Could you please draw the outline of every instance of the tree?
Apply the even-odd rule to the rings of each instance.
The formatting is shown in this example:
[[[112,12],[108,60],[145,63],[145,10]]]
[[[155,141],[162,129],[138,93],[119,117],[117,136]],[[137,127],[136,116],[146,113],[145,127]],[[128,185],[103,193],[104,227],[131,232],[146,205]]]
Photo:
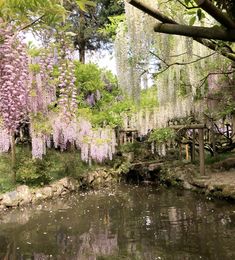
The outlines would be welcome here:
[[[110,39],[105,36],[100,30],[101,27],[102,29],[105,25],[110,23],[109,17],[114,15],[118,15],[124,13],[124,6],[122,1],[110,0],[96,0],[94,6],[93,2],[87,1],[87,8],[80,8],[76,3],[66,2],[65,6],[70,12],[68,19],[71,23],[71,30],[75,33],[74,42],[74,46],[79,52],[79,56],[80,62],[85,63],[85,50],[91,51],[99,49],[104,47],[108,43]]]
[[[198,42],[202,44],[215,51],[219,51],[222,55],[228,58],[233,61],[235,61],[235,53],[232,49],[230,45],[225,43],[226,41],[231,42],[235,42],[235,16],[233,11],[235,7],[234,1],[228,0],[217,0],[213,1],[207,0],[194,0],[196,1],[187,0],[183,1],[179,0],[176,1],[181,4],[187,9],[197,9],[196,15],[200,21],[203,18],[202,13],[205,12],[212,16],[215,20],[221,24],[221,27],[204,27],[189,25],[183,25],[179,24],[174,20],[165,15],[156,8],[151,7],[139,0],[127,0],[128,3],[132,5],[153,17],[162,22],[154,27],[155,32],[170,34],[181,35],[191,37]],[[192,25],[195,20],[194,17],[191,21]],[[222,39],[223,43],[221,47],[221,41],[217,41]],[[227,10],[223,13],[222,9]]]

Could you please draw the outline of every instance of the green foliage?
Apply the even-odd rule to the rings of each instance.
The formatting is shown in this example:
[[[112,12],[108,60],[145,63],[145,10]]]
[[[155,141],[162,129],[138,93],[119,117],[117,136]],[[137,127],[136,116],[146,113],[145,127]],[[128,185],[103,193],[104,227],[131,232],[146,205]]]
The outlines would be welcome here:
[[[46,160],[36,159],[25,159],[20,165],[18,169],[16,174],[17,182],[19,183],[33,186],[44,185],[49,183],[51,179],[48,170],[50,166],[50,162]]]
[[[149,141],[156,141],[158,143],[162,143],[166,142],[171,139],[175,138],[175,131],[173,129],[169,128],[160,128],[155,130],[150,134]]]
[[[140,107],[143,108],[151,108],[156,107],[158,106],[157,95],[157,88],[156,86],[152,86],[151,88],[144,90],[141,91],[140,100]]]
[[[31,151],[30,147],[26,146],[19,146],[19,144],[16,148],[16,155],[17,159],[16,170],[17,183],[14,183],[11,172],[11,156],[7,153],[1,154],[0,159],[0,194],[14,189],[17,184],[24,184],[32,186],[40,186],[67,176],[78,178],[82,175],[96,168],[96,165],[89,166],[85,163],[81,161],[80,153],[76,151],[71,150],[66,152],[61,153],[60,151],[52,150],[48,150],[46,156],[42,160],[36,159],[31,159]]]
[[[52,127],[48,119],[43,113],[39,112],[35,114],[31,114],[30,118],[31,120],[31,125],[33,126],[33,130],[37,133],[39,133],[50,134],[52,131]]]
[[[152,108],[158,106],[157,99],[157,87],[155,86],[145,90],[141,90],[141,98],[140,105],[137,106],[133,101],[133,100],[123,95],[117,85],[117,80],[115,76],[109,71],[103,70],[99,68],[94,64],[82,64],[78,62],[75,62],[76,67],[75,71],[76,81],[78,88],[79,95],[78,95],[77,99],[79,106],[77,113],[77,116],[81,116],[89,119],[94,127],[101,127],[105,125],[110,125],[111,127],[122,126],[123,118],[123,114],[131,114],[138,110],[136,109],[147,108]],[[95,105],[91,107],[89,105],[86,101],[87,96],[92,93],[96,93],[98,89],[100,94],[100,99],[96,101]]]
[[[35,73],[39,73],[40,71],[40,65],[38,64],[30,64],[29,67],[30,71],[34,72]]]
[[[104,83],[101,78],[101,70],[97,65],[89,63],[90,64],[83,64],[77,61],[75,63],[75,68],[76,84],[78,87],[78,89],[85,97],[87,93],[96,91],[97,90],[102,90],[104,87]]]
[[[68,151],[62,153],[58,151],[50,150],[47,151],[47,160],[50,161],[50,165],[49,172],[51,180],[54,181],[61,178],[68,176],[70,176],[74,178],[78,178],[82,175],[85,174],[90,171],[97,166],[95,165],[89,166],[81,160],[80,153],[71,149],[72,150]]]
[[[34,57],[35,57],[39,56],[42,50],[34,45],[31,41],[29,41],[27,46],[28,50],[27,49],[29,56]]]
[[[99,32],[105,36],[113,40],[115,40],[116,32],[118,27],[120,23],[124,23],[125,21],[125,16],[124,14],[120,14],[122,15],[118,15],[109,17],[108,18],[110,22],[111,23],[108,23],[103,27],[99,29]]]
[[[76,2],[79,7],[82,11],[86,12],[88,11],[87,6],[94,7],[96,6],[96,3],[92,1],[84,0],[76,0]]]
[[[235,155],[230,152],[226,152],[228,153],[219,154],[215,156],[207,155],[205,161],[205,163],[209,165],[215,163],[220,162],[218,161],[222,161],[228,158],[230,158]]]
[[[4,192],[6,192],[12,190],[14,187],[13,178],[12,180],[11,173],[11,160],[10,156],[6,153],[2,153],[0,157],[0,194]]]
[[[76,85],[78,86],[78,90],[79,94],[77,99],[79,106],[77,113],[77,116],[81,116],[89,119],[94,127],[98,127],[102,126],[107,125],[114,127],[122,124],[122,112],[126,112],[131,111],[133,107],[133,103],[131,100],[122,98],[121,92],[117,85],[117,80],[115,76],[109,71],[103,70],[99,68],[94,64],[82,64],[78,62],[75,62],[76,67],[75,71],[76,81]],[[96,100],[95,106],[90,107],[86,100],[87,96],[93,93],[97,93],[98,89],[100,98]]]
[[[34,1],[30,0],[0,0],[0,17],[5,21],[13,21],[17,25],[28,24],[33,20],[43,16],[43,21],[50,24],[59,21],[62,17],[66,15],[66,12],[64,8],[61,4],[61,1],[57,0],[38,0]]]

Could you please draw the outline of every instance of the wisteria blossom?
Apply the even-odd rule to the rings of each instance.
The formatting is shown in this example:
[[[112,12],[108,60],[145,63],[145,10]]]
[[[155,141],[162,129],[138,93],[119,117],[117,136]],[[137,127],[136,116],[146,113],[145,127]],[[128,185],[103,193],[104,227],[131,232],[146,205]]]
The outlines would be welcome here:
[[[0,21],[0,38],[4,40],[0,44],[0,55],[1,59],[0,68],[0,111],[3,122],[4,127],[10,132],[14,133],[19,125],[21,121],[25,116],[27,111],[26,106],[28,90],[27,91],[28,81],[28,58],[26,52],[26,46],[23,44],[21,39],[14,34],[12,28],[9,26],[5,28]]]

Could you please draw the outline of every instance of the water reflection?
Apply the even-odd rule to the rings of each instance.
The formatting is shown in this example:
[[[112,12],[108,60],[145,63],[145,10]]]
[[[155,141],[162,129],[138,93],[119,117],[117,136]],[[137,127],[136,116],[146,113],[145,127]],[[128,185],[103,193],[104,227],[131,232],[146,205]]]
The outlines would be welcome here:
[[[84,194],[71,195],[58,201],[52,201],[35,207],[16,210],[0,216],[0,258],[5,260],[12,259],[56,259],[60,260],[71,259],[85,260],[124,259],[144,259],[148,260],[161,259],[178,260],[209,259],[218,260],[235,259],[235,206],[224,202],[208,202],[198,195],[186,192],[173,190],[162,190],[155,187],[139,187],[121,186],[114,189]]]

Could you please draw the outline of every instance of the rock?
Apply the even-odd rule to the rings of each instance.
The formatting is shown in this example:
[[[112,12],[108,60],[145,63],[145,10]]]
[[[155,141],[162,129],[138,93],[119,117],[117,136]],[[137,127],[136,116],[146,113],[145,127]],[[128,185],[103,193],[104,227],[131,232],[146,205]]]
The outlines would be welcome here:
[[[191,184],[189,182],[185,181],[183,183],[183,188],[189,190],[191,190],[193,188]]]
[[[47,187],[43,187],[41,190],[41,192],[45,198],[52,198],[53,196],[53,192],[51,187],[49,186],[45,186]]]
[[[14,207],[18,206],[20,202],[22,199],[22,198],[19,193],[15,190],[15,191],[8,192],[4,194],[3,195],[1,204],[7,207]]]
[[[93,174],[91,173],[89,173],[86,178],[87,183],[90,184],[95,180],[93,179],[95,179]]]
[[[215,169],[221,169],[230,170],[231,168],[235,168],[235,158],[230,158],[226,159],[222,161],[215,163],[214,163],[212,167]]]
[[[153,163],[149,165],[148,168],[149,171],[160,171],[161,169],[162,163]]]
[[[62,183],[55,182],[57,183],[53,183],[51,186],[52,191],[53,193],[53,197],[58,197],[62,192],[64,188]]]
[[[32,200],[32,195],[28,186],[26,185],[20,185],[22,186],[18,186],[16,190],[19,194],[22,199],[19,203],[21,205],[27,204],[31,202]]]

